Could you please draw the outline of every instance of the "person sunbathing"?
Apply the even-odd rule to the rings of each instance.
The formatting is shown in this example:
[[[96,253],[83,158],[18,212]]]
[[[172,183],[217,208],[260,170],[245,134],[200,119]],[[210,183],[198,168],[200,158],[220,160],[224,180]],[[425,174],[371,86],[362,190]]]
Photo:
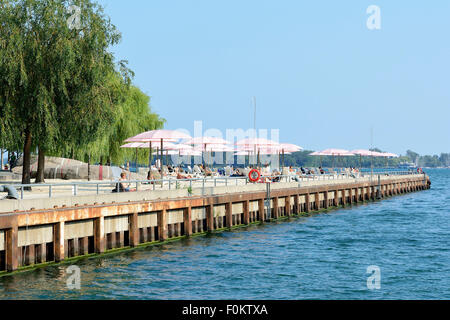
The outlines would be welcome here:
[[[177,179],[182,179],[180,180],[188,179],[192,179],[192,176],[188,174],[184,174],[184,170],[180,169],[180,170],[177,175]]]

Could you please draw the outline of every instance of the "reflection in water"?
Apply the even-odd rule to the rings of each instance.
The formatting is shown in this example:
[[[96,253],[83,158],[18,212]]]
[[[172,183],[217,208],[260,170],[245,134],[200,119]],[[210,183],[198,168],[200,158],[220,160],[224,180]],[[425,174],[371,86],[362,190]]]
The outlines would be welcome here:
[[[52,266],[33,271],[0,278],[0,297],[4,299],[355,299],[450,299],[450,251],[447,247],[450,242],[448,211],[444,206],[449,199],[448,185],[450,181],[450,170],[435,170],[430,172],[433,184],[432,190],[401,196],[367,205],[357,206],[311,217],[226,232],[119,253],[99,258],[86,259],[74,262],[81,270],[81,290],[69,290],[65,284],[69,275],[64,272],[69,265]],[[381,290],[369,291],[366,285],[367,278],[366,268],[372,264],[381,267]]]

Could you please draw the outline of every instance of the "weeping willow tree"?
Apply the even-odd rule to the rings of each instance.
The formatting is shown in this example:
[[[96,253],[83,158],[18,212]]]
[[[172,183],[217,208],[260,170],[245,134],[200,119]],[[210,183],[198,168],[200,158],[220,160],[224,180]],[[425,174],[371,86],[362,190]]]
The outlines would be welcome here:
[[[88,146],[98,142],[106,134],[111,134],[110,128],[121,116],[116,107],[129,99],[124,93],[129,82],[117,74],[124,74],[122,67],[118,73],[113,54],[108,50],[120,41],[121,36],[99,5],[89,0],[1,0],[0,5],[0,109],[2,116],[0,127],[3,144],[7,144],[11,141],[21,141],[23,145],[23,166],[22,183],[26,184],[30,183],[30,158],[32,150],[39,149],[37,182],[43,181],[44,164],[45,154],[56,153],[67,146]],[[114,146],[109,146],[108,154],[115,154]],[[106,147],[100,143],[100,149]]]
[[[104,162],[105,160],[109,163],[122,163],[127,160],[135,159],[136,150],[119,147],[124,144],[124,140],[145,131],[153,130],[162,128],[165,122],[159,115],[151,112],[150,104],[150,97],[145,94],[138,88],[134,86],[125,87],[118,84],[116,85],[120,88],[122,100],[115,106],[113,120],[110,124],[95,141],[85,144],[75,143],[70,146],[74,152],[73,157],[79,160],[84,161]],[[149,153],[149,149],[140,149],[138,152],[138,160],[144,162],[148,159]],[[113,82],[121,82],[118,78]]]

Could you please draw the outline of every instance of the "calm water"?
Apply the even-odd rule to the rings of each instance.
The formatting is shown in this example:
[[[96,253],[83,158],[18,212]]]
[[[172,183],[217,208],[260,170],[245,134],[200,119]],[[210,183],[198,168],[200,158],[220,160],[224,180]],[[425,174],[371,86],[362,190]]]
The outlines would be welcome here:
[[[81,290],[68,290],[66,284],[68,276],[65,272],[66,266],[55,266],[13,276],[0,278],[0,298],[13,299],[381,299],[450,299],[450,217],[448,205],[450,205],[450,170],[428,170],[432,180],[432,190],[410,194],[371,204],[358,206],[300,219],[187,240],[110,256],[75,262],[81,269]],[[367,268],[370,264],[381,268],[381,290],[367,290]]]

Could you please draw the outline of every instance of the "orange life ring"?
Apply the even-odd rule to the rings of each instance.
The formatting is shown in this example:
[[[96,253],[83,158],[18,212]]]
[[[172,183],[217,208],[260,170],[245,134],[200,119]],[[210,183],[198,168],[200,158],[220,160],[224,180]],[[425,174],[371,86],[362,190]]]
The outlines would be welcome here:
[[[253,169],[249,172],[248,177],[250,182],[256,182],[260,179],[261,175],[259,171],[255,169]]]

